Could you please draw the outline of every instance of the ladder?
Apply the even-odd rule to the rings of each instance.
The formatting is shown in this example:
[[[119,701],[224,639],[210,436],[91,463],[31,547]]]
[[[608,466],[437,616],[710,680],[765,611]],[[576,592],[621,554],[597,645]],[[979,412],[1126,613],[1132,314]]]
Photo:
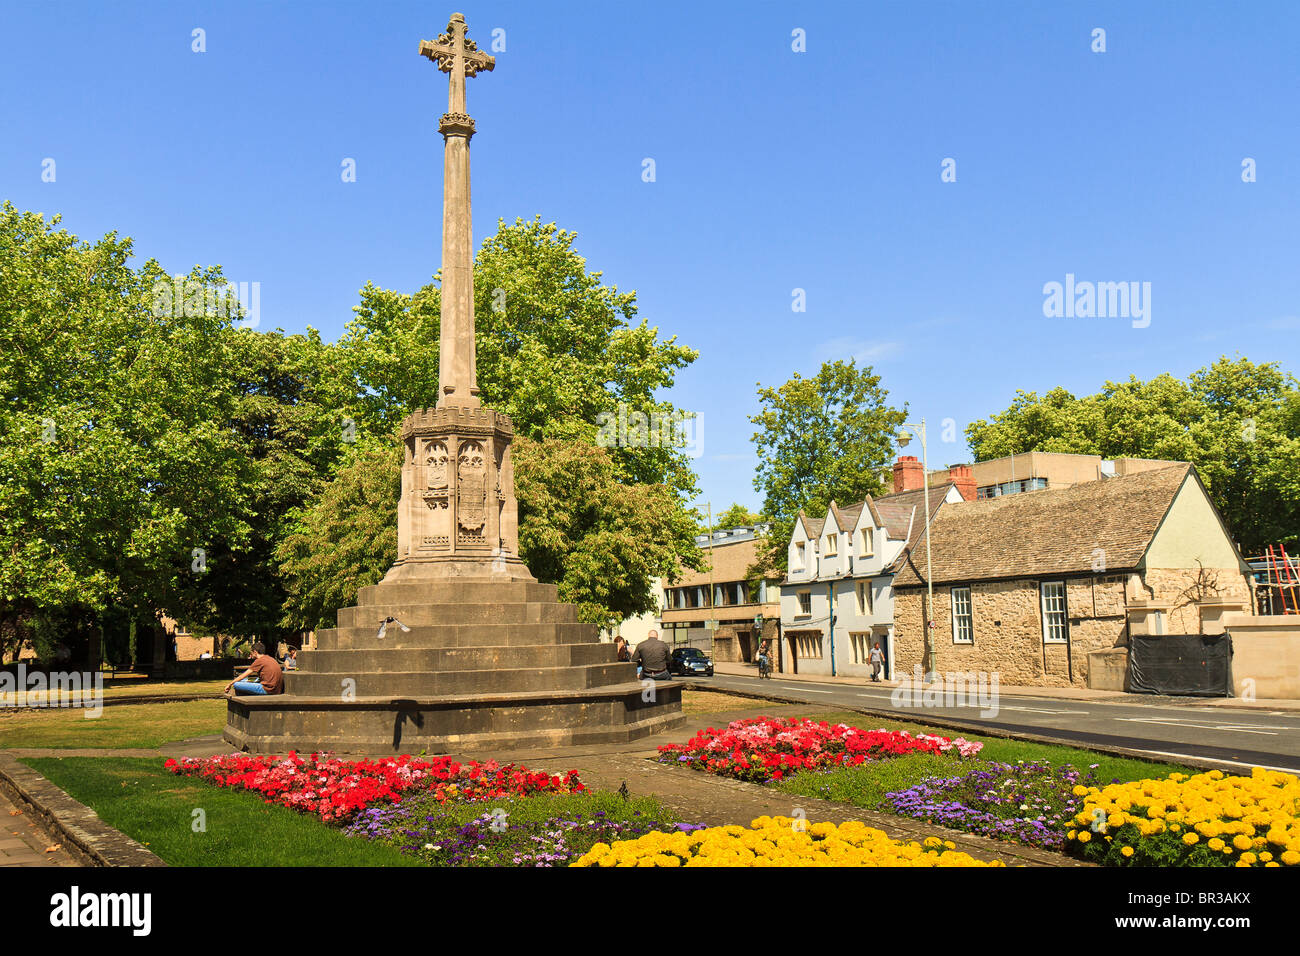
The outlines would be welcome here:
[[[1284,545],[1269,545],[1266,550],[1267,572],[1267,586],[1271,589],[1275,589],[1282,606],[1281,614],[1300,614],[1300,579],[1293,561],[1287,554]]]

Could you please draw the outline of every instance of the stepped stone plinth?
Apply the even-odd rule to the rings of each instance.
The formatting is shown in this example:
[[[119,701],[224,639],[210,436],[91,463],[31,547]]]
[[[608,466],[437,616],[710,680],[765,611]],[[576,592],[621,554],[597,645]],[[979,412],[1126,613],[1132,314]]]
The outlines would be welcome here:
[[[495,62],[466,37],[464,18],[457,13],[437,42],[422,41],[419,52],[450,74],[449,108],[438,128],[444,137],[444,201],[438,403],[406,416],[401,433],[404,448],[396,562],[379,584],[359,589],[356,606],[337,611],[337,627],[317,632],[317,646],[300,654],[299,670],[285,674],[285,694],[231,698],[224,738],[241,749],[264,753],[328,750],[357,753],[466,752],[535,746],[626,742],[681,725],[680,684],[637,681],[633,664],[617,662],[614,646],[597,642],[597,626],[579,622],[573,605],[559,603],[556,586],[537,582],[518,555],[518,506],[514,493],[510,417],[481,405],[476,379],[468,144],[476,126],[465,110],[465,77],[492,70]]]
[[[260,753],[324,750],[357,753],[470,752],[542,746],[629,742],[682,724],[679,683],[642,684],[633,664],[616,662],[614,646],[598,642],[595,625],[577,622],[573,605],[558,603],[555,585],[486,579],[376,585],[360,590],[358,606],[338,611],[338,627],[317,632],[317,646],[300,654],[300,670],[286,672],[284,695],[236,697],[230,701],[225,739],[240,749]],[[390,616],[410,627],[408,632],[391,623],[379,639],[379,624]]]

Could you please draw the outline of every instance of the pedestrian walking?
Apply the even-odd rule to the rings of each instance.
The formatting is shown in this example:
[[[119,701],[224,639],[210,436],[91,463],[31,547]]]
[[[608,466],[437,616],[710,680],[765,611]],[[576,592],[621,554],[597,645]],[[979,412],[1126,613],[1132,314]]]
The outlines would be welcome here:
[[[884,655],[880,647],[880,643],[876,641],[869,655],[869,660],[872,670],[872,682],[879,682],[882,669],[884,665]]]

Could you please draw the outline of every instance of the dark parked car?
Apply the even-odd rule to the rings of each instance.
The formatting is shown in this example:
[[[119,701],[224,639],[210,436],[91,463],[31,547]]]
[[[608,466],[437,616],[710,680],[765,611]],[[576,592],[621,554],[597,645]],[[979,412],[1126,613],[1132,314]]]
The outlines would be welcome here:
[[[714,668],[712,660],[700,649],[693,647],[673,649],[669,667],[670,673],[683,676],[714,676]]]

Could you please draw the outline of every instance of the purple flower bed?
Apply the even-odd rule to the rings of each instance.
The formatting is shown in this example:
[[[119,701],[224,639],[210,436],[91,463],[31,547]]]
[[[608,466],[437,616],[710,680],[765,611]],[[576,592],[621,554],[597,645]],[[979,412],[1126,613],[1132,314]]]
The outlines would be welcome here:
[[[462,807],[443,808],[406,800],[400,804],[369,807],[360,811],[344,829],[344,833],[382,842],[434,866],[516,866],[539,867],[564,866],[589,851],[597,842],[633,839],[655,830],[672,832],[699,829],[698,825],[655,819],[631,809],[621,820],[593,807],[573,806],[572,812],[536,818],[517,801],[469,816]]]
[[[951,828],[1035,846],[1056,849],[1063,848],[1072,817],[1081,810],[1082,800],[1071,792],[1076,785],[1096,786],[1095,765],[1085,773],[1069,765],[1053,768],[1045,761],[994,764],[961,776],[946,778],[932,777],[911,788],[886,794],[882,808],[905,816],[934,822]]]

